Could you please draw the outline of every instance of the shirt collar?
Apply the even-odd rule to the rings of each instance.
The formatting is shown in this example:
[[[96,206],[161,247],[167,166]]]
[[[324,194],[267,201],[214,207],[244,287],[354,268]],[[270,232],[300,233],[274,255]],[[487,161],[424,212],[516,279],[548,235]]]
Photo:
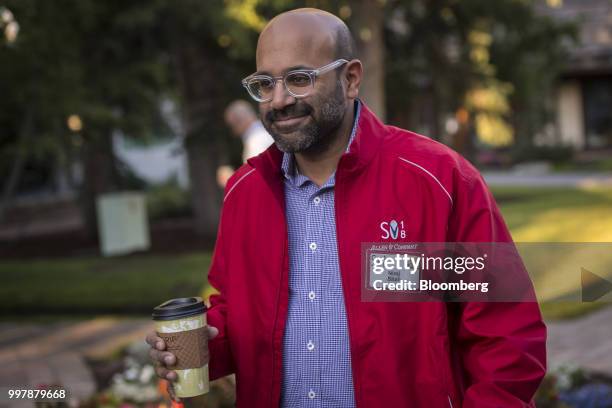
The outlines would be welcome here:
[[[295,163],[295,157],[293,153],[287,153],[285,152],[282,159],[281,168],[284,175],[287,180],[297,187],[301,187],[311,179],[298,172]],[[361,109],[361,102],[357,98],[354,105],[355,115],[353,125],[349,140],[345,152],[345,154],[349,152],[350,147],[355,137]],[[335,186],[335,171],[326,183],[320,188],[331,187]]]

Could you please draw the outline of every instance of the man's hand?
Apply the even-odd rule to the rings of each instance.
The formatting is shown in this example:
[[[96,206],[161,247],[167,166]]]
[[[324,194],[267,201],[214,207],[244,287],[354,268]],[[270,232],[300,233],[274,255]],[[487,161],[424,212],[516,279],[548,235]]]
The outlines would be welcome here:
[[[172,383],[177,380],[177,373],[168,368],[176,363],[176,358],[173,353],[166,351],[166,345],[163,339],[159,337],[155,331],[152,331],[146,337],[146,341],[151,347],[149,354],[156,368],[157,375],[161,378],[169,381],[168,391],[172,399],[176,401],[179,401],[174,392]],[[212,339],[218,335],[218,330],[216,327],[208,326],[207,327],[208,340]],[[206,347],[204,351],[205,355],[205,364],[209,363],[208,347]]]

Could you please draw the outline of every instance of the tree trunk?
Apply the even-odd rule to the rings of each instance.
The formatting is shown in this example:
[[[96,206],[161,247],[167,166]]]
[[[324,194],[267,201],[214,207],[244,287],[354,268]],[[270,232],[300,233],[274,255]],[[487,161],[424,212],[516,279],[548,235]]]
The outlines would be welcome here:
[[[82,152],[83,174],[83,184],[81,188],[81,207],[87,236],[91,239],[97,239],[98,233],[96,204],[96,200],[99,195],[117,190],[119,186],[119,179],[113,147],[112,140],[112,133],[110,130],[102,134],[91,135],[85,138],[85,143]]]
[[[360,96],[368,106],[383,122],[386,116],[385,99],[385,69],[384,60],[385,56],[384,33],[384,4],[379,0],[365,0],[363,1],[353,1],[350,6],[353,11],[351,22],[352,31],[356,41],[358,50],[358,55],[364,66],[364,74],[360,89]]]
[[[2,192],[2,196],[0,200],[0,222],[3,221],[5,212],[8,207],[19,184],[26,160],[27,154],[26,150],[33,130],[33,114],[30,108],[26,113],[18,137],[16,157],[11,167],[10,173]]]
[[[201,236],[213,239],[216,235],[221,202],[221,191],[216,182],[216,170],[220,163],[221,152],[220,143],[221,130],[216,127],[223,116],[221,100],[223,93],[222,84],[214,79],[221,77],[219,74],[222,69],[209,47],[198,45],[192,42],[183,43],[176,51],[179,84],[184,103],[184,117],[186,133],[185,146],[188,155],[192,203],[192,207],[194,212],[196,233]]]

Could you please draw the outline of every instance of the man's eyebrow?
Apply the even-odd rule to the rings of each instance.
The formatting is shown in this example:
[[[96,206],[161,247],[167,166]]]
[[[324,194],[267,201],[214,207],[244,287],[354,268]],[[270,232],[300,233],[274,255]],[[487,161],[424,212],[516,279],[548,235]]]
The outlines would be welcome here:
[[[306,65],[298,65],[287,68],[283,71],[282,72],[283,75],[287,73],[288,72],[296,70],[314,70],[314,68]],[[267,71],[258,71],[253,74],[253,76],[260,75],[267,75],[272,76],[272,74]]]

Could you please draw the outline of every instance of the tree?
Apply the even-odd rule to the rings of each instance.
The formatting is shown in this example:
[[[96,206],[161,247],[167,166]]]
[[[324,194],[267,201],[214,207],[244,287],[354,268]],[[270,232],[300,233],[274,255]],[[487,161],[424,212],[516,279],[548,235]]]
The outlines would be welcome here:
[[[384,38],[385,2],[380,0],[369,0],[365,1],[354,1],[350,2],[351,17],[349,23],[356,40],[359,56],[364,66],[365,74],[360,89],[360,95],[378,117],[384,120],[386,115],[385,84],[385,62],[386,54]],[[341,6],[339,11],[342,15],[347,6]]]
[[[48,16],[49,9],[44,7],[35,10],[32,4],[21,2],[8,2],[6,4],[20,24],[20,34],[10,46],[0,46],[0,125],[3,130],[0,134],[0,172],[6,175],[3,190],[2,207],[7,205],[20,181],[27,160],[59,155],[61,134],[56,138],[51,132],[61,126],[57,119],[74,104],[74,98],[60,97],[72,84],[70,80],[74,73],[74,66],[69,64],[60,66],[57,61],[66,57],[72,52],[73,43],[67,33],[70,22],[67,15],[57,15],[57,19],[39,19],[38,24],[33,23],[38,16]]]
[[[165,40],[163,46],[170,57],[174,81],[181,103],[186,135],[185,146],[188,156],[191,184],[192,202],[195,218],[195,227],[198,234],[210,238],[215,238],[221,201],[221,192],[216,183],[216,168],[226,160],[225,137],[226,130],[223,121],[223,110],[233,98],[244,95],[240,80],[251,67],[257,28],[261,28],[262,23],[258,16],[248,12],[251,6],[233,1],[222,3],[205,3],[194,0],[186,0],[179,2],[167,1],[160,10],[160,16],[164,16],[160,23]]]
[[[255,32],[250,28],[243,29],[239,21],[245,8],[237,2],[206,2],[187,0],[179,2],[160,0],[150,2],[124,1],[62,0],[51,2],[13,0],[6,2],[21,22],[22,34],[13,47],[0,49],[0,89],[4,90],[0,120],[5,130],[0,143],[5,161],[17,169],[33,157],[43,135],[48,141],[47,161],[60,161],[74,145],[78,145],[84,169],[85,180],[81,189],[84,212],[90,234],[95,236],[95,199],[97,195],[125,187],[112,147],[112,134],[117,131],[133,137],[146,137],[156,117],[160,98],[173,95],[182,103],[186,132],[186,147],[190,163],[197,231],[213,237],[216,227],[220,194],[214,178],[217,162],[222,155],[222,109],[231,97],[242,91],[238,78],[243,74],[239,61],[244,52],[254,54]],[[6,190],[13,190],[18,181],[19,171],[11,171],[10,183],[5,183]],[[75,132],[68,131],[66,118],[76,117],[80,124]]]
[[[157,113],[157,107],[165,79],[165,67],[159,63],[152,20],[155,16],[153,9],[145,7],[138,1],[121,1],[61,0],[53,2],[27,1],[6,1],[8,5],[20,21],[21,33],[14,46],[0,50],[0,86],[3,91],[1,121],[4,132],[3,152],[8,162],[19,163],[38,154],[47,155],[51,161],[59,162],[75,142],[80,145],[85,177],[82,190],[82,200],[87,229],[92,236],[96,236],[95,199],[98,194],[122,188],[122,180],[112,149],[112,133],[119,130],[136,137],[145,135]],[[74,114],[83,125],[78,134],[73,134],[67,128],[65,119]]]
[[[519,140],[529,140],[546,123],[545,104],[541,98],[550,93],[550,86],[560,71],[564,44],[572,35],[572,26],[557,23],[536,13],[533,0],[502,0],[494,2],[475,0],[402,0],[388,5],[390,17],[386,25],[387,54],[392,55],[387,68],[387,102],[393,122],[427,134],[451,144],[469,156],[475,143],[506,144],[515,140],[515,135],[519,135]],[[458,131],[445,129],[449,122],[459,122]],[[472,138],[477,133],[481,140]],[[443,138],[445,134],[455,139]]]

